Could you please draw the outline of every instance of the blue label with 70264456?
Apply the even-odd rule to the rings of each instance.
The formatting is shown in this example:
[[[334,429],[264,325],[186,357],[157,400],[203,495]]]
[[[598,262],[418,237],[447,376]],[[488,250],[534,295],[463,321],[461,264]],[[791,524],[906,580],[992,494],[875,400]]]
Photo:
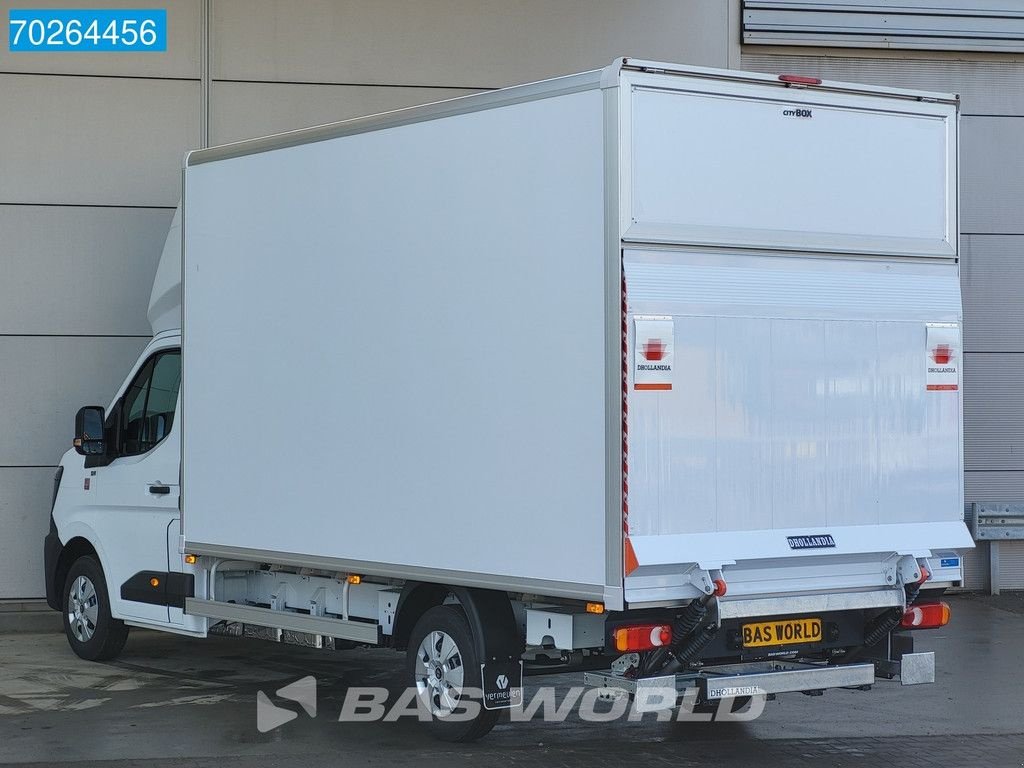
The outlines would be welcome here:
[[[940,566],[944,568],[947,567],[958,567],[960,564],[960,560],[957,556],[953,558],[942,558],[940,561]]]
[[[9,51],[14,52],[163,52],[167,50],[167,32],[166,9],[10,9],[9,14]]]

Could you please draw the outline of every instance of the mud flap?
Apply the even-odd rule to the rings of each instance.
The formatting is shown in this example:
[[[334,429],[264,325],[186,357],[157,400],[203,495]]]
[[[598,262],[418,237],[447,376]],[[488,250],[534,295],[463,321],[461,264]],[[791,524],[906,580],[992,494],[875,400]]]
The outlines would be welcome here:
[[[514,707],[521,707],[523,703],[523,661],[510,661],[497,661],[481,664],[481,676],[483,692],[483,704],[485,709],[490,710],[510,709]]]

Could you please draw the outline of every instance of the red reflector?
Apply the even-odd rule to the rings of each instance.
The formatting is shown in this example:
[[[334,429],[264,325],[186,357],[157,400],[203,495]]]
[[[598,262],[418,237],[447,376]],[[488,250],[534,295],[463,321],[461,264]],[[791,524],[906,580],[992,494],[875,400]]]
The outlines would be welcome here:
[[[782,82],[794,84],[813,85],[818,85],[822,84],[822,80],[819,78],[790,74],[782,74],[777,77]]]
[[[616,650],[623,652],[643,651],[669,644],[672,638],[671,626],[666,625],[647,625],[620,627],[615,629],[613,634]]]
[[[920,580],[916,583],[922,584],[928,580],[931,575],[929,571],[923,564],[920,568],[921,576]]]
[[[951,614],[949,605],[942,601],[930,603],[924,603],[913,605],[906,610],[899,626],[905,629],[926,629],[942,627],[948,624]]]

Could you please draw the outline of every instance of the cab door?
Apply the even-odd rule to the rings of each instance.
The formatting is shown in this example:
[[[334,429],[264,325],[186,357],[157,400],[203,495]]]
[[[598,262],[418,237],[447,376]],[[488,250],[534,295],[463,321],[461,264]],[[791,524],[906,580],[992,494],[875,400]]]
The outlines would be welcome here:
[[[181,375],[180,348],[154,350],[137,371],[125,391],[112,408],[108,420],[113,459],[105,465],[88,469],[90,484],[95,499],[102,500],[102,510],[95,523],[110,555],[106,565],[108,586],[114,616],[163,624],[170,621],[165,584],[169,570],[168,529],[178,525],[180,439],[174,423]]]

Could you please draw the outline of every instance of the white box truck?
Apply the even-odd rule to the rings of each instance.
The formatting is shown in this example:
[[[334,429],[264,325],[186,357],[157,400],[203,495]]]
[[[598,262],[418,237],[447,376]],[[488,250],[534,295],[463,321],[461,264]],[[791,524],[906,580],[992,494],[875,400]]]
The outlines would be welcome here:
[[[371,643],[406,651],[409,685],[417,687],[439,737],[463,741],[487,733],[502,709],[520,703],[523,663],[581,663],[589,684],[634,697],[645,686],[695,689],[701,705],[732,696],[872,686],[878,676],[917,684],[934,679],[933,654],[914,651],[910,629],[942,626],[950,615],[936,595],[960,577],[959,549],[973,545],[963,522],[961,340],[957,207],[958,102],[956,96],[621,59],[601,70],[194,152],[184,162],[182,198],[156,278],[150,312],[154,336],[109,405],[79,411],[73,449],[61,459],[45,551],[48,600],[63,615],[71,647],[87,660],[112,658],[133,626],[201,637],[225,628],[258,627],[268,637],[331,647]],[[474,695],[483,703],[472,718],[455,717]]]

